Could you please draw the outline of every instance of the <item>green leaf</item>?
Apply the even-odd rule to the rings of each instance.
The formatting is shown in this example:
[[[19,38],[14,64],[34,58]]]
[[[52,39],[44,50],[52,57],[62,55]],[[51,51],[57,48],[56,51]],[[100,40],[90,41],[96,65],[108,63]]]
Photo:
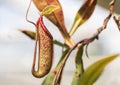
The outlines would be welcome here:
[[[41,13],[41,15],[49,15],[55,11],[56,10],[60,8],[59,6],[53,5],[49,5],[43,9]]]
[[[63,60],[67,53],[68,53],[69,49],[66,49],[62,54],[61,58],[58,63],[54,70],[50,72],[43,82],[42,85],[52,85],[56,76],[56,73],[59,69],[59,65],[60,65],[62,60]]]
[[[36,33],[32,31],[28,30],[21,30],[20,28],[20,31],[26,35],[33,40],[35,40]]]
[[[116,58],[118,55],[119,54],[115,54],[115,55],[108,56],[108,57],[100,60],[96,62],[87,68],[85,72],[81,75],[79,82],[79,85],[93,85],[93,84],[99,77],[103,71],[106,65]]]
[[[85,0],[85,1],[82,6],[78,11],[77,13],[74,21],[71,29],[69,33],[70,36],[72,36],[76,30],[77,30],[79,26],[83,24],[83,23],[89,19],[93,12],[95,8],[97,1],[98,0]]]
[[[51,72],[50,72],[44,80],[42,84],[40,85],[52,85],[53,82],[55,77],[55,73],[53,71]]]
[[[83,45],[80,47],[79,48],[75,58],[76,69],[73,77],[72,84],[70,85],[79,85],[79,80],[81,75],[84,71],[83,62],[82,58],[84,47],[84,45]]]

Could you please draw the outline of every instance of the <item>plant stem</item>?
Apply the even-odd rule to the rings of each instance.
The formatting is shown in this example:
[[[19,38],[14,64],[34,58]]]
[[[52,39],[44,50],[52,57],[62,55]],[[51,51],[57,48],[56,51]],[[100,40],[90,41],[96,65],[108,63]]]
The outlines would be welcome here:
[[[73,46],[68,52],[64,58],[63,61],[61,61],[60,67],[56,75],[56,77],[54,81],[54,84],[52,85],[56,85],[58,83],[59,77],[60,77],[62,72],[67,60],[69,57],[69,56],[74,49],[78,47],[82,47],[80,46],[85,45],[91,43],[96,39],[98,39],[99,34],[104,30],[106,29],[108,22],[110,19],[114,11],[114,4],[116,0],[112,0],[110,3],[110,9],[109,7],[110,13],[109,14],[105,19],[103,25],[99,28],[98,29],[98,30],[95,34],[94,33],[92,37],[88,38],[86,38],[80,41]]]

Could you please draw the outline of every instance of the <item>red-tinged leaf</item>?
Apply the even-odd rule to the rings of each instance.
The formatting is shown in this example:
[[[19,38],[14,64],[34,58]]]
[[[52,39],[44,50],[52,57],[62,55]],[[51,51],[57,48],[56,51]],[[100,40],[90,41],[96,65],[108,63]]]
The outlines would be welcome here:
[[[85,0],[82,6],[77,13],[73,24],[71,29],[69,33],[71,37],[73,35],[76,30],[77,30],[79,26],[89,19],[93,12],[95,8],[97,1],[98,0]]]
[[[44,76],[49,73],[50,70],[52,66],[53,54],[53,37],[52,36],[45,26],[42,20],[42,17],[40,17],[37,23],[37,28],[38,32],[37,30],[38,35],[37,33],[38,39],[39,48],[38,51],[38,69],[39,70],[35,71],[35,66],[33,66],[32,71],[32,73],[35,77],[40,78]],[[35,65],[35,63],[32,64]]]
[[[68,44],[71,48],[74,44],[74,43],[71,39],[67,31],[64,21],[64,17],[63,13],[62,8],[58,0],[33,0],[33,1],[35,5],[38,9],[40,11],[41,11],[46,7],[49,5],[55,5],[61,7],[59,9],[55,10],[52,14],[48,15],[45,16],[53,23],[57,26],[62,35],[64,39],[66,44]]]
[[[49,15],[46,16],[49,20],[53,22],[57,27],[58,25],[58,29],[60,25],[63,29],[64,28],[63,30],[66,30],[64,23],[64,19],[62,9],[60,3],[56,0],[33,0],[33,1],[35,5],[38,9],[40,11],[41,11],[46,7],[49,5],[55,5],[61,7],[53,13]],[[61,24],[64,26],[64,27],[61,26]],[[59,20],[60,18],[60,22]],[[59,17],[59,18],[58,19],[58,17]]]

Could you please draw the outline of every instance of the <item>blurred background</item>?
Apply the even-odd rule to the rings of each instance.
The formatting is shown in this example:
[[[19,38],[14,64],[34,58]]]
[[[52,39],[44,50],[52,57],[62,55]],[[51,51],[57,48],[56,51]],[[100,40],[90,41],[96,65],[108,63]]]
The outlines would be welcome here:
[[[32,76],[31,72],[31,68],[33,56],[34,46],[34,41],[33,41],[19,31],[19,29],[35,30],[35,27],[27,22],[26,23],[25,17],[26,11],[29,4],[30,0],[24,0],[26,1],[20,0],[0,0],[0,85],[9,85],[7,84],[14,85],[40,85],[40,83],[44,79],[37,79]],[[85,55],[84,59],[85,63],[85,68],[95,61],[103,57],[104,56],[117,53],[120,53],[120,46],[119,48],[120,40],[120,34],[114,21],[111,19],[106,30],[102,32],[100,36],[98,41],[94,41],[93,43],[89,45],[88,50],[90,57],[88,60]],[[78,41],[82,39],[93,35],[93,34],[103,23],[103,21],[109,13],[108,9],[108,5],[111,0],[98,0],[98,5],[97,5],[93,15],[91,17],[86,23],[81,26],[73,36],[73,40],[77,42]],[[120,77],[119,79],[120,73],[120,58],[118,58],[112,62],[106,69],[103,74],[100,78],[95,84],[96,85],[120,85]],[[84,0],[59,0],[63,8],[63,10],[65,17],[65,23],[68,29],[69,31],[71,27],[75,16],[77,11],[80,7],[83,1]],[[74,52],[73,52],[70,57],[66,66],[65,71],[65,76],[61,85],[70,85],[70,82],[64,82],[66,78],[70,80],[72,79],[72,74],[74,70],[68,66],[71,65],[74,67],[74,56],[75,56]],[[53,35],[54,39],[58,40],[62,42],[63,42],[63,39],[57,28],[50,22],[46,19],[45,20],[45,24],[48,28],[49,26],[49,30]],[[39,16],[39,12],[38,11],[32,3],[29,14],[29,19],[35,22],[36,22]],[[54,67],[60,57],[61,50],[59,46],[55,46]],[[120,11],[119,9],[120,7],[120,0],[115,0],[117,1],[116,6],[116,11],[115,15],[119,15]]]

